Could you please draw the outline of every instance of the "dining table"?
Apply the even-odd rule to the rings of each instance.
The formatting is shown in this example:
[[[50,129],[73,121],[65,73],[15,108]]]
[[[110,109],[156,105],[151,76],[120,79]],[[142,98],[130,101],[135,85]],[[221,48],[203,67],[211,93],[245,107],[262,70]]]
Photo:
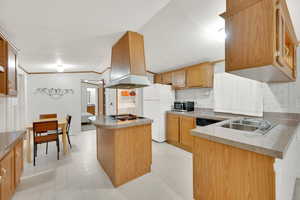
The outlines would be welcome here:
[[[27,142],[26,142],[27,162],[30,163],[32,162],[32,158],[33,136],[33,123],[36,122],[54,121],[58,121],[58,128],[61,128],[63,133],[62,135],[63,151],[64,154],[67,154],[68,152],[67,135],[66,131],[67,125],[67,120],[64,118],[60,119],[54,118],[49,118],[47,119],[42,119],[36,120],[26,126],[26,129],[27,133],[26,138]]]

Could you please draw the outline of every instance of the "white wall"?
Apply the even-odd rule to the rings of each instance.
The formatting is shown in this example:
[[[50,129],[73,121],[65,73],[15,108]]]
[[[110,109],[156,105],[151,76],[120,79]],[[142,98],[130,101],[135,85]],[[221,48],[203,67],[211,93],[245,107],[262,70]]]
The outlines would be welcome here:
[[[72,124],[71,129],[72,133],[76,133],[80,132],[81,128],[81,80],[96,80],[101,79],[101,75],[96,74],[92,73],[86,73],[82,74],[53,74],[33,75],[29,75],[28,78],[27,90],[28,92],[28,121],[31,122],[34,120],[38,119],[40,114],[47,113],[57,113],[59,118],[65,117],[68,114],[72,116]],[[68,94],[58,99],[54,99],[44,94],[36,93],[36,88],[51,88],[70,89],[74,89],[74,94]]]
[[[299,71],[300,69],[299,65],[300,61],[300,52],[298,48],[298,76],[296,82],[282,83],[274,83],[270,84],[263,83],[263,101],[264,112],[281,112],[300,113],[300,75]],[[213,89],[197,88],[193,89],[182,90],[176,91],[176,100],[188,100],[195,101],[196,107],[207,108],[214,108],[214,94]],[[215,73],[219,73],[224,71],[224,62],[215,66]]]
[[[0,97],[0,132],[9,131],[20,130],[24,130],[26,123],[26,88],[27,80],[26,75],[22,71],[18,70],[18,93],[17,97]]]

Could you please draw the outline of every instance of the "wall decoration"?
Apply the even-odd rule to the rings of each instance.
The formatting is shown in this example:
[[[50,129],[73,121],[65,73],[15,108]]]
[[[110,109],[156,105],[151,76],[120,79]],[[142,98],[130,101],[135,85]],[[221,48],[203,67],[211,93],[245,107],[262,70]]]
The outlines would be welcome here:
[[[70,94],[74,94],[74,90],[72,89],[67,89],[51,88],[37,88],[36,91],[36,93],[45,94],[51,97],[52,98],[56,98],[54,99],[60,98],[65,95]]]

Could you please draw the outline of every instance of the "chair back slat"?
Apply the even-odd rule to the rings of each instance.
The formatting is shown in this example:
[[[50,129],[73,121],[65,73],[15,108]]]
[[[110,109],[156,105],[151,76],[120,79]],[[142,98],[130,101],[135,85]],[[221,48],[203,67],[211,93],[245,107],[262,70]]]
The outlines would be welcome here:
[[[56,120],[57,121],[52,121],[38,122],[34,122],[33,125],[33,132],[36,133],[42,133],[53,130],[57,130],[58,128],[58,121]]]
[[[57,114],[41,114],[40,117],[40,119],[46,119],[53,118],[57,118]]]

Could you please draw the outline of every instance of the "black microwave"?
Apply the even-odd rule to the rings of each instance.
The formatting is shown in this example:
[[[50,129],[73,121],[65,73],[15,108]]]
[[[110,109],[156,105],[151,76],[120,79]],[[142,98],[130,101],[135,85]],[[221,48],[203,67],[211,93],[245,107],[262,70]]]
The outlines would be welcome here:
[[[194,111],[194,102],[190,101],[181,102],[177,101],[175,102],[174,103],[174,107],[173,105],[174,110],[186,112]]]

